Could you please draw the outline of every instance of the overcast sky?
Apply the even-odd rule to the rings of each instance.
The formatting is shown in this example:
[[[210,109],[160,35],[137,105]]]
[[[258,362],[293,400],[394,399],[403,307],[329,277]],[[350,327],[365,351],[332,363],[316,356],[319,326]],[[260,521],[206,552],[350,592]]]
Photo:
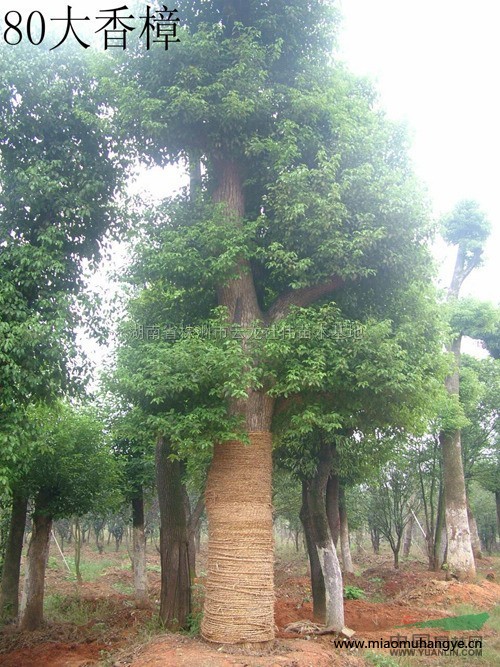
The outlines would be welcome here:
[[[372,77],[380,94],[380,102],[391,118],[406,122],[413,140],[412,155],[417,173],[427,185],[436,217],[450,210],[461,198],[477,199],[492,224],[493,232],[486,251],[484,266],[472,274],[465,283],[463,293],[498,303],[500,299],[500,261],[496,258],[500,247],[500,189],[499,185],[500,119],[499,69],[500,65],[500,0],[348,0],[338,0],[344,19],[339,39],[339,55],[355,73]],[[20,0],[8,8],[23,11],[23,26],[27,18],[26,7],[43,12],[48,24],[50,17],[65,16],[68,3],[55,0],[49,3]],[[122,2],[72,0],[73,16],[91,16],[93,29],[102,24],[94,19],[100,10],[127,4]],[[149,174],[141,179],[141,187],[150,186],[153,193],[165,195],[166,177]],[[453,252],[449,250],[441,272],[443,284],[448,284],[452,272]],[[172,186],[178,180],[172,175]]]
[[[500,1],[493,0],[342,0],[340,4],[344,19],[340,40],[341,55],[354,73],[373,76],[381,96],[381,103],[391,117],[406,122],[413,138],[412,154],[416,170],[429,189],[436,216],[451,210],[457,201],[466,198],[476,199],[487,215],[493,227],[493,232],[487,248],[484,267],[478,270],[465,282],[463,292],[498,303],[500,299],[500,263],[497,256],[500,245],[500,189],[499,185],[500,121],[499,69],[500,65]]]

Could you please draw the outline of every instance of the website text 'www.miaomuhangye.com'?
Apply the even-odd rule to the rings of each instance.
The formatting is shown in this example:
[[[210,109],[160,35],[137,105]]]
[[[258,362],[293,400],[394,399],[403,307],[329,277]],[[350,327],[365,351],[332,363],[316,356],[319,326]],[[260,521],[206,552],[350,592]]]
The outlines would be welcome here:
[[[425,634],[416,634],[411,636],[398,635],[393,637],[376,639],[364,639],[333,640],[334,647],[348,650],[359,649],[384,649],[389,651],[390,655],[397,656],[439,656],[462,657],[482,657],[483,637],[472,636],[457,638],[452,638],[445,636],[432,636]]]

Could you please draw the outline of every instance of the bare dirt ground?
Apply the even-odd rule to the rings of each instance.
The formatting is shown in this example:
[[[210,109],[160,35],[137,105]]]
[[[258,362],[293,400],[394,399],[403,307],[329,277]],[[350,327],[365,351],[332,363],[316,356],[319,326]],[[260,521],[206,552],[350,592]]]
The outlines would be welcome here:
[[[84,550],[83,560],[92,566],[91,579],[78,586],[69,577],[55,549],[51,552],[46,584],[47,620],[43,630],[33,633],[21,633],[12,626],[6,626],[0,633],[0,665],[7,667],[83,667],[93,665],[105,667],[322,667],[377,665],[440,665],[430,657],[417,662],[378,662],[363,651],[333,648],[331,636],[301,636],[285,631],[287,625],[298,620],[312,620],[311,590],[304,557],[289,551],[277,558],[275,618],[277,641],[269,653],[256,655],[223,649],[186,634],[170,634],[162,631],[157,619],[157,606],[160,584],[158,555],[152,547],[148,560],[151,608],[138,610],[133,604],[130,562],[126,552],[98,554],[89,547]],[[490,610],[500,601],[499,558],[484,558],[479,565],[479,575],[475,583],[445,582],[445,573],[429,573],[424,563],[413,560],[402,564],[399,571],[392,569],[389,556],[365,555],[358,557],[359,576],[349,576],[345,583],[363,589],[365,598],[345,601],[346,625],[356,631],[355,639],[386,639],[406,632],[400,626],[457,614],[456,605],[466,605],[477,613]],[[500,648],[496,630],[486,627],[481,632],[485,642]],[[196,609],[200,609],[203,593],[203,580],[201,576],[195,588]],[[426,633],[443,636],[451,633],[428,629]],[[473,664],[490,665],[487,659]],[[203,553],[198,570],[203,572]]]

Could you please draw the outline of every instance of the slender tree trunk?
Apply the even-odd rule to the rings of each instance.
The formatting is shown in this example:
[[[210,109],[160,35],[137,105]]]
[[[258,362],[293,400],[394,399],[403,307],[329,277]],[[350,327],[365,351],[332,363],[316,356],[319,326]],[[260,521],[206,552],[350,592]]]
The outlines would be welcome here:
[[[74,542],[75,564],[75,570],[78,584],[82,584],[82,578],[80,565],[81,563],[82,532],[80,525],[79,518],[77,516],[74,523]]]
[[[498,535],[500,538],[500,490],[497,490],[495,493],[496,506],[497,520],[497,529]]]
[[[309,502],[309,495],[306,481],[302,480],[302,503],[300,513],[300,517],[304,531],[304,535],[310,566],[311,585],[313,601],[313,617],[315,622],[320,623],[324,623],[326,618],[326,600],[325,583],[317,550],[316,549],[314,539],[313,512]]]
[[[361,525],[355,532],[355,536],[356,552],[360,557],[364,552],[365,554],[365,550],[363,545],[364,539],[364,529]]]
[[[437,571],[441,569],[445,559],[447,538],[446,537],[445,513],[443,484],[440,482],[436,520],[435,531],[429,546],[429,555],[430,569]]]
[[[395,569],[399,569],[399,554],[400,546],[399,544],[393,548],[393,561],[394,567]]]
[[[340,532],[340,539],[342,559],[343,569],[344,573],[354,574],[354,569],[350,547],[349,533],[347,512],[344,487],[340,485],[339,492],[339,510]]]
[[[52,519],[39,513],[36,508],[33,518],[33,528],[27,555],[26,570],[21,605],[19,627],[23,630],[32,631],[37,629],[43,624],[43,610],[45,575],[46,565],[48,557],[50,536],[52,524]]]
[[[189,564],[191,581],[192,583],[196,575],[196,555],[199,551],[200,533],[201,518],[205,507],[204,493],[201,494],[193,510],[191,512],[187,490],[185,490],[185,494],[188,522],[188,544]]]
[[[161,590],[160,597],[160,617],[168,629],[175,630],[186,628],[191,609],[191,586],[188,547],[188,531],[184,500],[184,487],[182,479],[182,469],[180,460],[170,460],[171,449],[166,438],[159,437],[157,441],[156,454],[156,473],[160,515]]]
[[[324,583],[325,597],[325,613],[324,622],[328,628],[340,632],[344,626],[343,586],[341,570],[336,551],[330,532],[326,511],[326,490],[332,462],[332,451],[329,445],[322,445],[318,460],[316,475],[311,479],[304,481],[303,486],[301,517],[304,526],[311,565],[311,573],[315,561],[314,552],[316,552],[320,565]],[[317,619],[322,610],[319,605],[314,615]],[[313,589],[313,606],[314,604],[314,587]],[[322,605],[321,598],[318,603]]]
[[[375,527],[370,526],[370,536],[373,550],[375,555],[379,555],[380,553],[380,534],[379,530]]]
[[[413,514],[414,513],[410,513],[409,519],[407,524],[405,528],[403,542],[403,558],[409,558],[412,542],[413,532],[415,521]]]
[[[135,602],[137,607],[143,608],[149,605],[148,592],[146,562],[146,542],[144,528],[144,503],[142,487],[132,500],[133,547],[133,569]]]
[[[298,530],[294,530],[293,533],[295,548],[296,552],[298,553],[300,549],[300,545],[299,540],[300,531],[297,529]]]
[[[473,551],[474,559],[482,559],[481,545],[476,520],[473,513],[469,503],[467,500],[467,510],[469,527],[471,538],[471,542]]]
[[[19,594],[20,567],[27,512],[27,497],[22,493],[14,489],[13,494],[11,516],[4,559],[2,577],[0,596],[0,618],[7,619],[14,619],[18,616]]]
[[[340,532],[339,494],[340,484],[338,475],[332,473],[328,479],[326,494],[326,504],[328,521],[331,534],[335,547],[337,548]]]

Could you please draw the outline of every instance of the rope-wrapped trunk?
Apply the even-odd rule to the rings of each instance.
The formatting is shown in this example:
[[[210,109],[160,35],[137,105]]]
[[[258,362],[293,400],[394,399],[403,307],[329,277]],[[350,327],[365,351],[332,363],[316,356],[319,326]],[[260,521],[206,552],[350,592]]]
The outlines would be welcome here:
[[[271,477],[272,473],[272,439],[269,431],[251,431],[249,435],[250,445],[235,441],[216,445],[207,481],[206,494],[206,505],[209,529],[208,566],[202,634],[205,639],[228,644],[264,642],[274,639],[273,539],[272,527]]]

